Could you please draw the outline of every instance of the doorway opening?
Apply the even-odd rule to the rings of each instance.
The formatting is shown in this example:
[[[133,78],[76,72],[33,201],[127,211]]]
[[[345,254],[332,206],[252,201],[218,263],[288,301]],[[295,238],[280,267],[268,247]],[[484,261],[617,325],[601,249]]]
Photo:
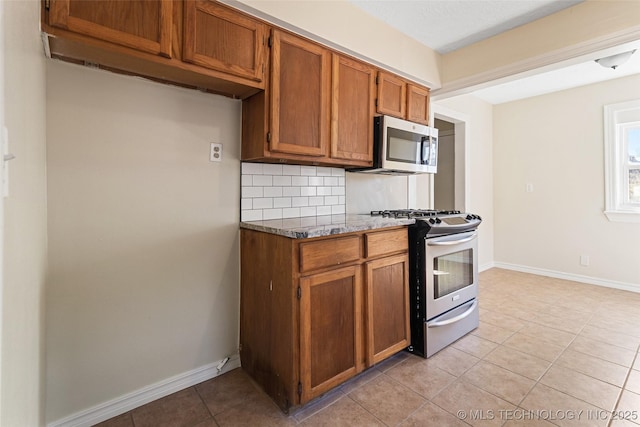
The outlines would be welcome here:
[[[467,169],[470,164],[468,157],[469,150],[468,143],[468,125],[469,119],[466,115],[434,105],[434,127],[439,129],[438,166],[438,172],[433,176],[432,185],[433,205],[435,209],[444,210],[457,210],[465,212],[469,206],[468,199],[468,179],[470,175]]]

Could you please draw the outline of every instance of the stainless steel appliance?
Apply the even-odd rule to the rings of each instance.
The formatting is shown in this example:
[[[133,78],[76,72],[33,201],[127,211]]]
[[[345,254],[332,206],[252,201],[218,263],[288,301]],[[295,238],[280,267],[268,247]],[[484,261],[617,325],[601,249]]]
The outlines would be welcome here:
[[[479,325],[478,298],[478,274],[477,229],[482,220],[478,215],[462,213],[457,211],[413,210],[400,210],[398,211],[378,211],[371,214],[395,217],[416,218],[415,224],[409,226],[410,294],[410,305],[411,345],[409,351],[427,358],[434,354],[474,329]]]
[[[438,145],[438,129],[389,116],[374,117],[374,158],[372,167],[360,169],[350,169],[353,171],[399,175],[429,173],[437,173]]]

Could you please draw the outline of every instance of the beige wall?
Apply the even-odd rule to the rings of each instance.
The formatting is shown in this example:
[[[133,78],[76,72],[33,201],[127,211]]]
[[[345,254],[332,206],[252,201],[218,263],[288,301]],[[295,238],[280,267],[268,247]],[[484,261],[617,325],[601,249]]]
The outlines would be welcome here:
[[[481,269],[487,268],[493,263],[494,257],[493,249],[494,245],[493,238],[494,229],[493,182],[493,106],[480,99],[470,95],[465,95],[440,101],[436,104],[449,110],[470,117],[466,129],[469,141],[469,152],[467,156],[469,163],[466,168],[468,186],[467,195],[468,204],[464,210],[481,216],[483,221],[479,228],[479,263]]]
[[[300,29],[302,34],[315,39],[322,39],[332,46],[349,53],[354,52],[360,57],[434,88],[440,87],[440,54],[394,29],[355,6],[347,0],[334,0],[328,1],[306,0],[295,1],[285,0],[225,0],[225,2],[289,29]]]
[[[640,260],[637,243],[640,239],[640,224],[609,222],[604,214],[604,178],[603,105],[640,98],[640,75],[628,77],[495,106],[494,120],[495,210],[496,214],[495,249],[495,261],[533,268],[589,277],[598,280],[634,286],[640,291]],[[580,265],[580,255],[589,255],[591,265],[587,267]],[[532,184],[534,192],[525,191],[527,182]]]
[[[6,125],[9,132],[10,150],[16,157],[10,164],[10,196],[4,200],[4,242],[2,313],[2,346],[0,424],[4,427],[42,426],[44,419],[43,379],[43,335],[44,289],[47,259],[46,222],[45,127],[45,69],[38,29],[40,5],[38,1],[3,1],[4,23],[0,27],[5,39],[5,98],[0,100],[4,104]]]
[[[50,270],[47,295],[47,419],[48,423],[158,382],[217,361],[237,352],[239,329],[239,181],[240,101],[54,61],[47,61],[47,146]],[[209,162],[209,142],[224,143],[222,163]]]

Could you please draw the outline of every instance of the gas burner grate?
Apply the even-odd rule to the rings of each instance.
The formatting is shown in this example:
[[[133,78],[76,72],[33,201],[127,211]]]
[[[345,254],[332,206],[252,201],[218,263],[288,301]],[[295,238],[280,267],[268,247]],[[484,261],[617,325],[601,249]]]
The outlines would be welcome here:
[[[399,209],[397,210],[389,210],[371,211],[371,216],[381,216],[384,218],[409,218],[434,217],[438,215],[449,215],[460,214],[460,211],[452,210],[434,210],[412,209]]]

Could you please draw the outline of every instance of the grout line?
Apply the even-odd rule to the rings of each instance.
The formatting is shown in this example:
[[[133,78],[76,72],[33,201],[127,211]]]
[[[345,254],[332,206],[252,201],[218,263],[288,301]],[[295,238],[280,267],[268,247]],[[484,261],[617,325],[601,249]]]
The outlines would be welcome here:
[[[547,325],[537,323],[532,321],[521,320],[526,323],[518,331],[518,332],[526,326],[526,324],[532,323],[538,325],[546,327],[563,332],[569,333],[574,335],[570,342],[563,348],[562,352],[551,361],[547,369],[543,372],[535,383],[526,394],[520,401],[516,406],[516,407],[521,409],[526,410],[520,406],[524,400],[528,397],[532,390],[539,384],[541,384],[563,394],[564,394],[574,399],[582,401],[592,406],[598,407],[597,406],[569,394],[567,393],[541,383],[540,381],[566,351],[575,340],[589,323],[593,319],[595,315],[595,310],[591,315],[585,322],[579,330],[578,332],[574,333],[557,329]],[[637,349],[633,360],[631,366],[627,372],[627,376],[623,385],[623,387],[619,387],[615,384],[614,386],[620,389],[616,400],[616,404],[613,409],[614,411],[619,403],[620,398],[630,374],[631,371],[636,358],[638,357],[638,352],[640,349]],[[607,384],[611,384],[610,383],[580,372],[577,372],[590,377],[599,381],[601,381]],[[490,392],[481,388],[480,389],[488,393],[501,399],[506,401],[505,399]],[[496,365],[512,373],[517,374],[517,373],[503,367]],[[601,360],[606,360],[595,356],[587,355],[593,357],[597,358]],[[609,426],[612,421],[612,417],[611,416],[609,420]],[[490,352],[482,358],[483,361],[486,356],[492,352]],[[498,345],[503,347],[504,343]],[[604,343],[608,345],[613,345],[608,343]],[[517,348],[513,350],[519,351]],[[613,411],[608,411],[606,412],[610,413]],[[490,360],[486,362],[491,363]],[[552,421],[546,420],[550,423]],[[512,337],[515,333],[511,335]],[[613,361],[609,363],[614,363]],[[566,368],[571,370],[571,368]],[[509,348],[511,347],[505,346]],[[520,374],[519,375],[524,376]]]
[[[381,419],[370,411],[364,406],[359,402],[357,401],[347,394],[348,395],[344,395],[357,405],[361,407],[362,409],[384,425],[387,426],[387,423],[386,423]]]
[[[622,394],[626,389],[627,384],[635,363],[638,358],[638,352],[640,352],[640,345],[637,345],[636,352],[630,366],[620,392],[617,397],[616,402],[614,406],[613,413],[617,410],[620,403],[621,398]],[[607,426],[610,426],[613,421],[613,415],[609,420]]]
[[[584,328],[589,320],[593,317],[593,313],[590,318],[574,336],[572,340],[567,344],[559,355],[553,360],[545,370],[539,377],[534,384],[520,401],[516,407],[521,408],[526,411],[527,409],[520,406],[526,399],[530,394],[533,389],[540,384],[546,387],[548,387],[559,392],[578,400],[582,400],[554,388],[541,383],[542,378],[545,376],[558,360],[575,340],[579,334]],[[550,420],[544,420],[552,424],[557,425]],[[590,404],[589,402],[585,402]]]
[[[194,390],[207,410],[207,411],[210,415],[211,419],[216,423],[217,426],[217,423],[213,414],[204,400],[202,396],[198,390],[197,385],[193,385],[195,386],[192,386]]]
[[[296,410],[294,413],[290,414],[290,418],[295,419],[296,424],[300,424],[322,411],[332,406],[347,395],[342,389],[345,383],[329,391],[304,405]],[[302,413],[307,410],[313,411],[309,414],[299,418],[297,415]],[[324,399],[329,400],[333,399],[334,400],[324,406],[321,405]],[[313,405],[319,405],[321,407],[316,410],[312,409]],[[352,378],[357,378],[357,376]]]

